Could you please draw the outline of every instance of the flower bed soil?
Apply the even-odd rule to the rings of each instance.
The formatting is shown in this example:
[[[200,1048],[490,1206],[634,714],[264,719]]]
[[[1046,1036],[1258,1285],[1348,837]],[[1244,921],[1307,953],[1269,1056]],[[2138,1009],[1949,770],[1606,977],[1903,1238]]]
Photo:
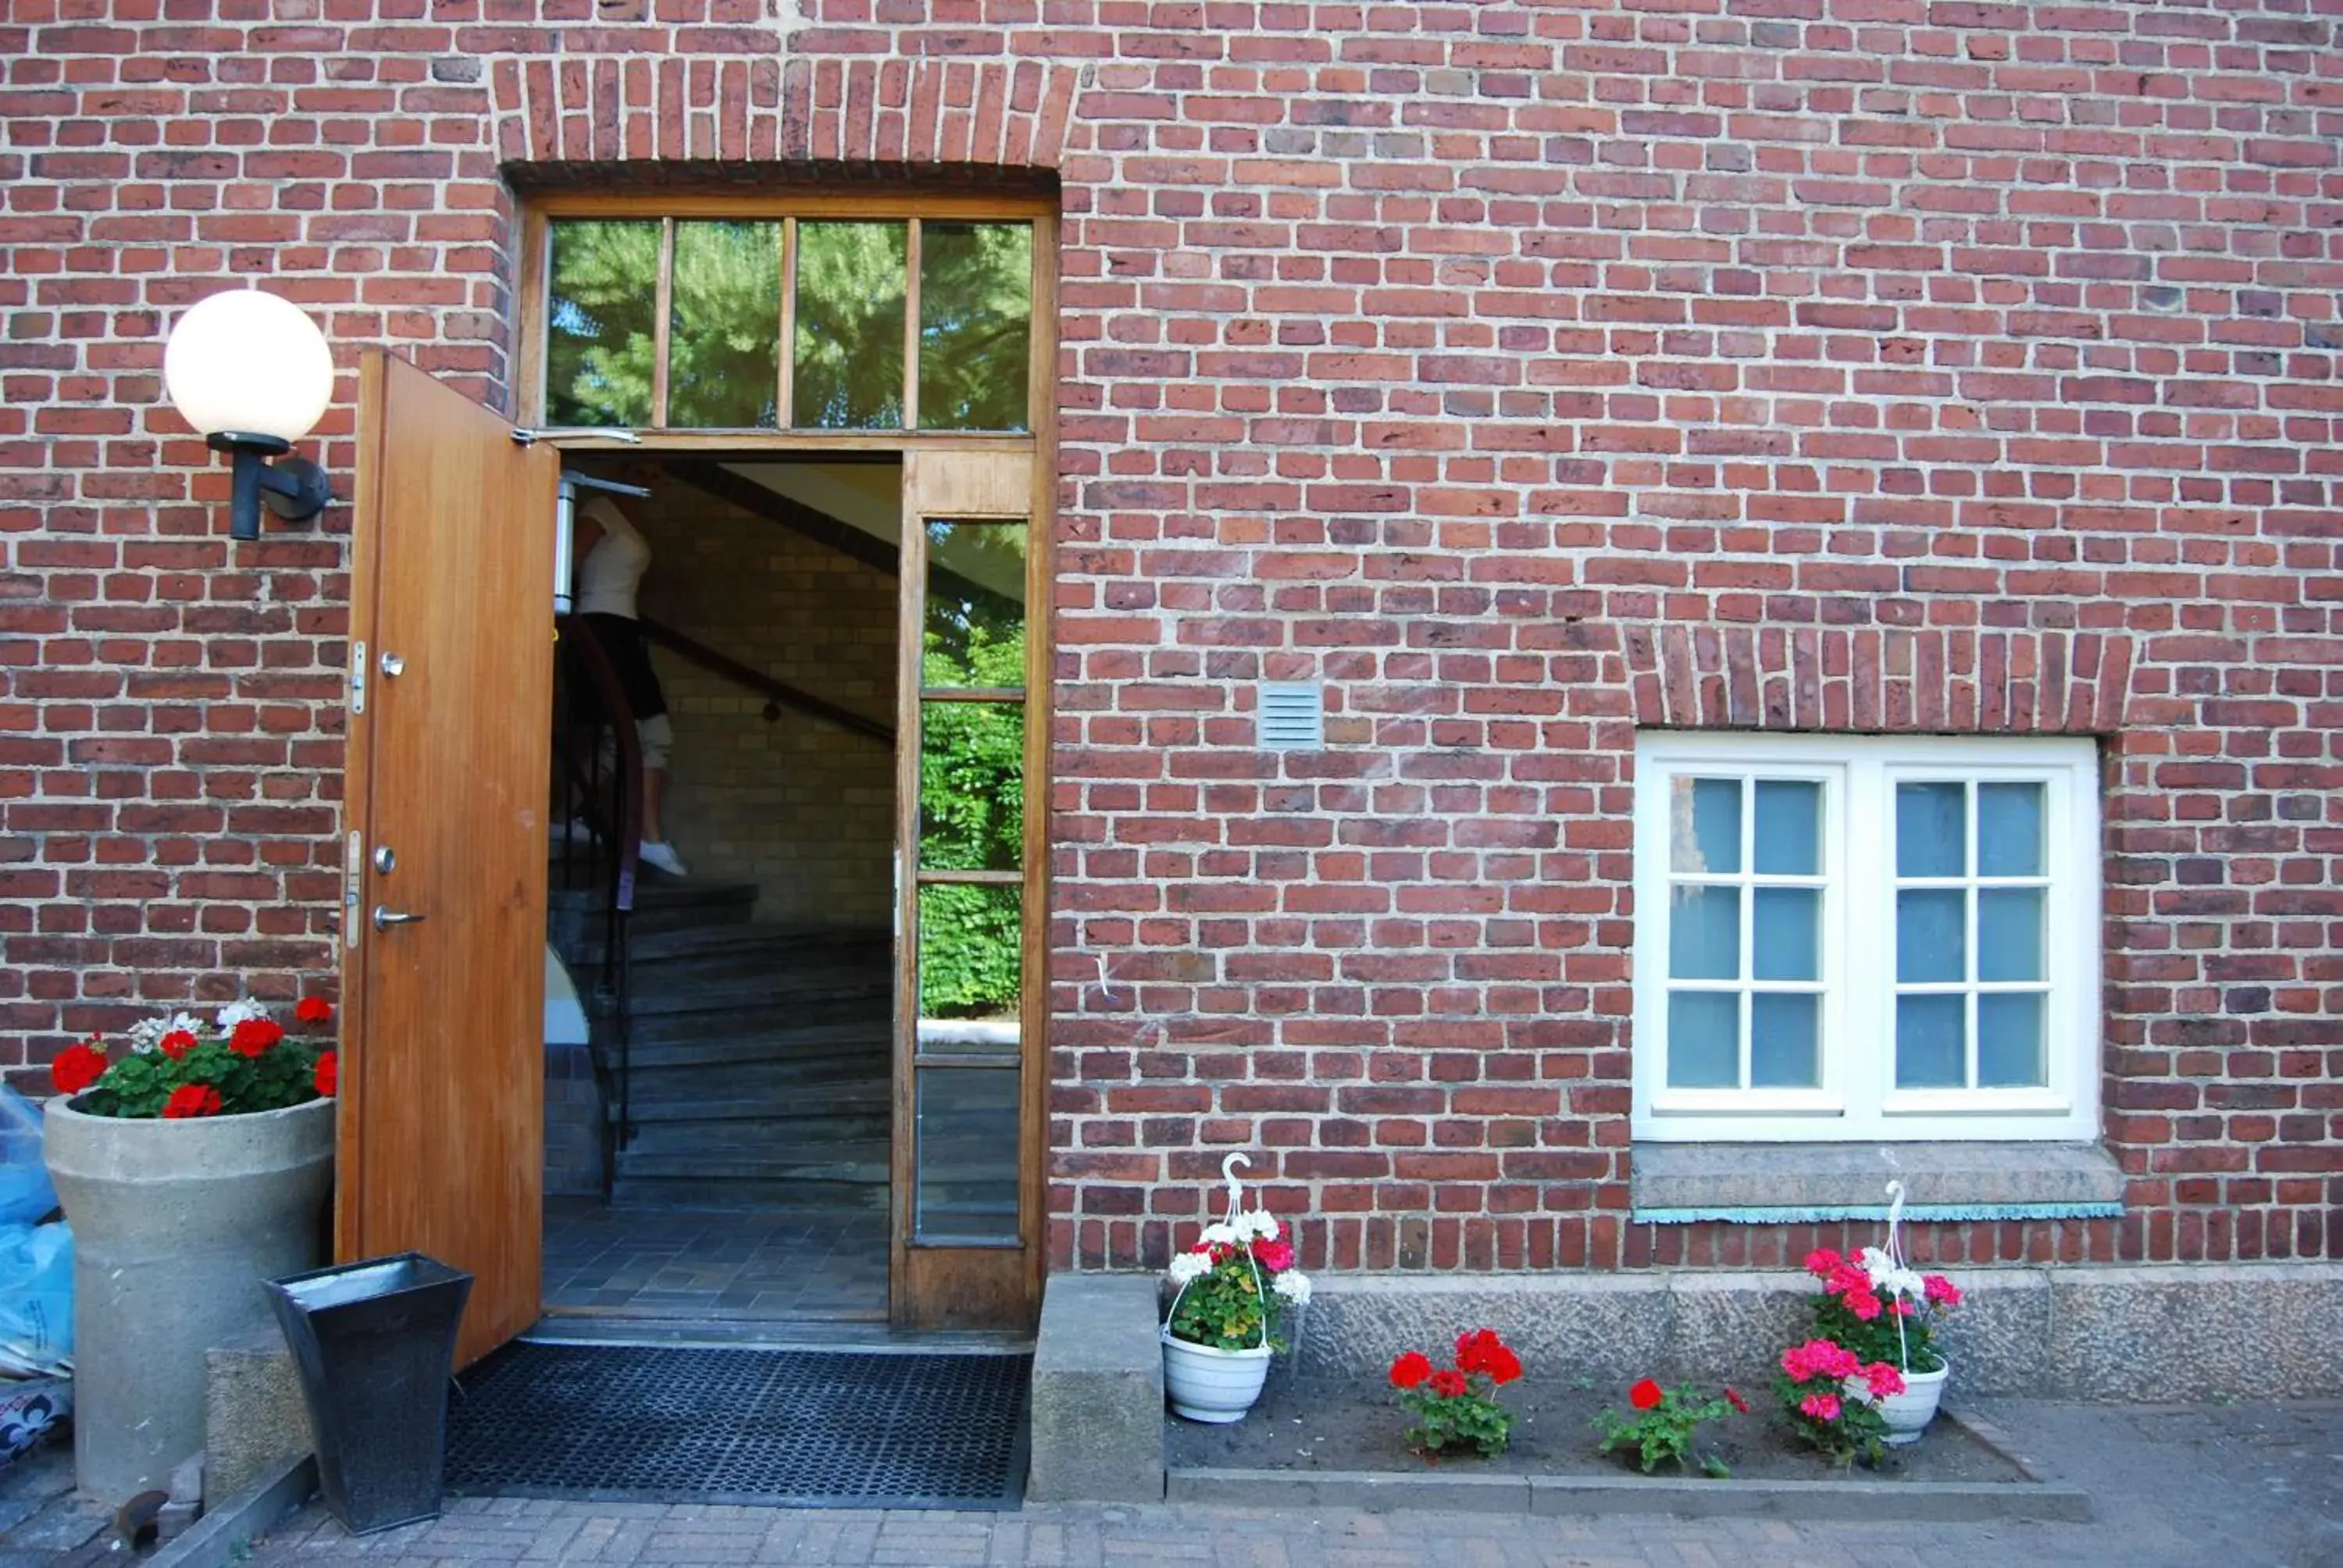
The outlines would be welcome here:
[[[1225,1427],[1195,1423],[1167,1414],[1167,1459],[1173,1469],[1512,1475],[1560,1475],[1634,1479],[1642,1473],[1631,1458],[1597,1453],[1594,1416],[1606,1405],[1624,1412],[1628,1389],[1588,1388],[1530,1376],[1502,1390],[1502,1402],[1515,1414],[1508,1450],[1493,1460],[1469,1451],[1428,1458],[1411,1452],[1403,1434],[1410,1420],[1381,1382],[1296,1377],[1281,1362],[1256,1408],[1242,1422]],[[1724,1458],[1735,1480],[1827,1481],[1848,1476],[1870,1481],[2027,1484],[2031,1476],[1942,1413],[1919,1443],[1888,1452],[1876,1468],[1844,1471],[1800,1442],[1772,1413],[1771,1390],[1748,1389],[1753,1411],[1702,1428],[1702,1446]],[[1654,1476],[1697,1475],[1664,1464]]]

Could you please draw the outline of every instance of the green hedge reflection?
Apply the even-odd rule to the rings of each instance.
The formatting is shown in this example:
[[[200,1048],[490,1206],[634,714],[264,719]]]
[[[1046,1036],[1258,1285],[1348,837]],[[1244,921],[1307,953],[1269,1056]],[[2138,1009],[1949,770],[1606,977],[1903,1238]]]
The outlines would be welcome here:
[[[925,869],[1015,869],[1022,863],[1024,715],[1020,704],[958,702],[924,704],[920,765],[921,827],[920,862]],[[1021,889],[937,883],[920,889],[920,1012],[927,1018],[984,1017],[1014,1012],[1020,993]],[[1023,618],[970,602],[960,615],[931,598],[925,636],[922,680],[930,687],[1021,688],[1025,681]]]

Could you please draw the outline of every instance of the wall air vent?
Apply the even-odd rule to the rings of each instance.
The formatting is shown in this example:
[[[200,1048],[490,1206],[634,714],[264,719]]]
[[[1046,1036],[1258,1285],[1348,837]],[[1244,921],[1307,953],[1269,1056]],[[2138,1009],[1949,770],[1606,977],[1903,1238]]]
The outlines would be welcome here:
[[[1262,683],[1259,692],[1258,744],[1262,749],[1279,749],[1322,750],[1325,747],[1322,686],[1317,681]]]

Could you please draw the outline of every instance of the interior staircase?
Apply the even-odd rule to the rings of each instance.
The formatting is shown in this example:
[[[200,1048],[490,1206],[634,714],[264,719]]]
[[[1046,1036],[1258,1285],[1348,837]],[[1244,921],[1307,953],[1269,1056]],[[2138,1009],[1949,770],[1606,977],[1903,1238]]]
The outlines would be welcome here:
[[[617,1151],[611,1200],[621,1206],[686,1206],[885,1212],[889,1192],[892,943],[886,929],[789,927],[755,920],[755,884],[644,876],[628,927],[630,1044],[622,1070],[612,1009],[593,1005],[595,1055],[614,1111],[619,1072],[627,1072],[635,1136]],[[550,895],[549,938],[585,993],[601,970],[603,928],[598,895],[586,890],[557,890]]]

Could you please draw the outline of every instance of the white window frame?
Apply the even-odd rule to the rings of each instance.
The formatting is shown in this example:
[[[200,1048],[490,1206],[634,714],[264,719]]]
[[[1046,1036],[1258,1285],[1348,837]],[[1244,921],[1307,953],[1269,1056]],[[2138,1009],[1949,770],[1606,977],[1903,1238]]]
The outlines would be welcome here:
[[[1634,810],[1634,1075],[1631,1135],[1657,1141],[2088,1141],[2099,1132],[2101,875],[2097,747],[2089,739],[1841,736],[1648,731],[1637,737]],[[1665,1077],[1670,901],[1671,782],[1678,777],[1735,775],[1823,783],[1820,858],[1826,882],[1821,910],[1820,1087],[1809,1089],[1669,1089]],[[1896,907],[1894,791],[1899,781],[2039,782],[2045,786],[2045,1085],[2022,1088],[1903,1091],[1894,1085]],[[1745,986],[1755,899],[1742,900]],[[1754,791],[1744,789],[1745,815],[1754,809]]]

